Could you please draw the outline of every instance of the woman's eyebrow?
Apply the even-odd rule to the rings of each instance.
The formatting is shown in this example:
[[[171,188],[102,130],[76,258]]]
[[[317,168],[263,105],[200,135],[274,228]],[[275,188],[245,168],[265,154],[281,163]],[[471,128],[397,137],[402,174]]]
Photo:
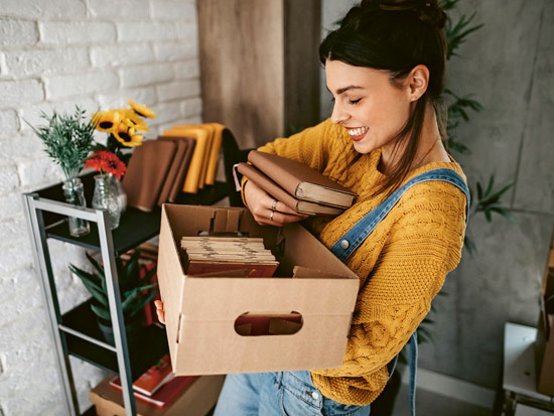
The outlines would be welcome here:
[[[336,91],[336,95],[340,95],[347,91],[354,89],[363,89],[363,87],[362,86],[350,85],[345,87],[337,89]],[[330,92],[331,92],[327,86],[326,85],[326,89]]]

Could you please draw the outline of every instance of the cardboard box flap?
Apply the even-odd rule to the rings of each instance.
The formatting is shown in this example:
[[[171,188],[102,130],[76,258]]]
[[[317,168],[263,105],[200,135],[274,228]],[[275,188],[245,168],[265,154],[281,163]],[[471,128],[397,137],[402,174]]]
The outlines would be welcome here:
[[[258,237],[264,237],[264,242],[267,240],[272,245],[276,244],[279,229],[275,227],[260,227],[249,213],[243,208],[221,208],[206,206],[201,206],[187,205],[186,215],[183,215],[182,205],[176,204],[163,204],[163,211],[166,216],[169,223],[176,246],[180,247],[180,238],[183,236],[195,236],[205,233],[212,235],[215,234],[239,234],[243,236]]]
[[[293,276],[293,271],[295,266],[299,266],[310,269],[325,271],[331,274],[359,280],[358,276],[328,250],[310,233],[304,228],[298,224],[289,224],[282,229],[284,241],[284,255],[281,260],[281,264],[280,268],[287,276]]]
[[[357,291],[359,285],[357,279],[317,279],[265,278],[223,278],[187,277],[185,281],[184,294],[182,306],[182,319],[191,320],[216,321],[233,321],[244,313],[289,313],[294,311],[306,316],[318,316],[351,315],[354,309]]]

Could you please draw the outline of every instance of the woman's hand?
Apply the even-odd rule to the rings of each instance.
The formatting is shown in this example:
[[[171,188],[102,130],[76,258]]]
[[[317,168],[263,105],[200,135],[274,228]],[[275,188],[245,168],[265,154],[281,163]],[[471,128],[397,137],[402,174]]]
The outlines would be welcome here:
[[[248,207],[257,223],[261,225],[283,226],[288,223],[297,222],[302,220],[308,217],[308,215],[303,215],[298,213],[281,202],[272,197],[251,181],[247,181],[244,190],[244,198]]]
[[[160,300],[155,300],[154,302],[158,319],[160,322],[161,323],[165,325],[165,315],[164,311],[163,302]]]

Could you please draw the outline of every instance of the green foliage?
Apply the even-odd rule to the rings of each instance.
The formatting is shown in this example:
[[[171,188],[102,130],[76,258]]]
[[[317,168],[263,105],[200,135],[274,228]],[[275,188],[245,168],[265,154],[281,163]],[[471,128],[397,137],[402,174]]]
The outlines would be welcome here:
[[[141,279],[140,272],[141,265],[139,264],[140,252],[137,248],[133,253],[129,261],[125,264],[118,258],[116,261],[123,315],[125,320],[132,318],[143,309],[146,304],[152,300],[158,291],[157,287],[157,283],[148,283],[156,272],[156,267],[147,272],[145,277]],[[106,321],[111,321],[105,275],[103,267],[88,253],[84,253],[95,271],[91,273],[79,268],[72,264],[69,267],[70,271],[80,278],[85,287],[92,296],[96,303],[91,304],[91,308],[98,317]],[[143,291],[147,291],[146,295]]]
[[[76,177],[82,168],[87,157],[92,149],[94,126],[85,116],[85,111],[76,106],[74,114],[58,114],[55,110],[50,118],[45,112],[41,112],[41,116],[48,124],[44,126],[35,127],[28,124],[42,141],[45,147],[46,152],[50,158],[54,160],[61,168],[66,178],[69,179]]]
[[[445,144],[448,150],[459,153],[466,154],[470,152],[468,147],[456,139],[456,137],[453,131],[462,121],[469,122],[469,116],[468,111],[471,110],[477,112],[482,110],[482,105],[475,99],[473,95],[467,95],[462,98],[447,88],[445,91],[445,95],[448,102],[448,119],[447,124],[448,138]]]

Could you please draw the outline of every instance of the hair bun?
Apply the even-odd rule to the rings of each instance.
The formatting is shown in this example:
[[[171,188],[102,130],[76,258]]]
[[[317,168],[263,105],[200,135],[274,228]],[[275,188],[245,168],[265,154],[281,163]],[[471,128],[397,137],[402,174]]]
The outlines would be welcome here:
[[[437,5],[436,1],[424,0],[421,5],[417,6],[415,9],[418,15],[418,17],[422,22],[430,24],[440,29],[441,29],[445,26],[447,18],[446,13]]]
[[[410,11],[414,12],[420,21],[432,25],[441,30],[445,26],[447,18],[446,14],[438,4],[436,0],[362,0],[360,7],[367,11],[383,10],[384,11]]]

